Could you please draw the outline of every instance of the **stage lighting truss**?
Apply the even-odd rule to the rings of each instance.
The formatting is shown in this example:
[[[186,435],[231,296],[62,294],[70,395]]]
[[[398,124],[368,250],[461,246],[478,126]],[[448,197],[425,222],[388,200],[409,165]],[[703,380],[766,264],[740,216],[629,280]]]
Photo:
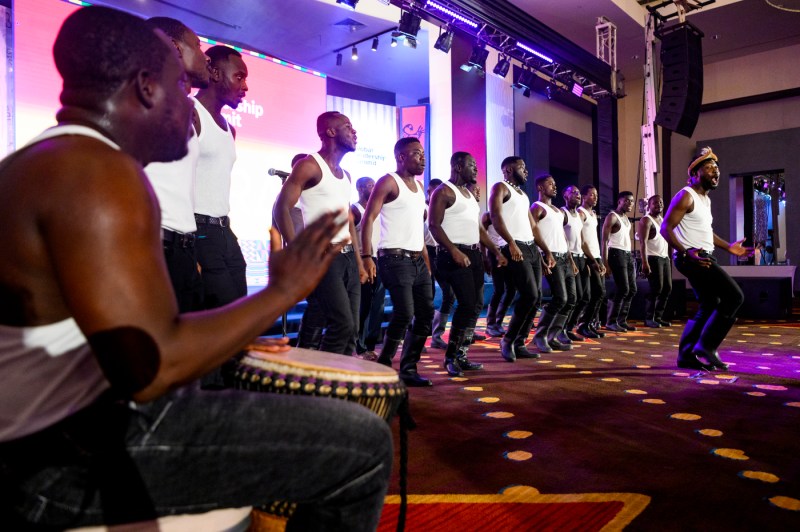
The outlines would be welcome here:
[[[560,64],[554,56],[530,44],[516,40],[501,30],[483,21],[466,7],[464,2],[457,2],[450,0],[390,0],[404,11],[402,17],[408,17],[413,14],[417,18],[423,17],[430,22],[438,24],[443,30],[433,47],[447,53],[451,49],[453,36],[456,30],[475,38],[480,45],[473,48],[472,56],[461,68],[466,71],[476,71],[484,76],[486,47],[496,49],[501,55],[493,71],[498,76],[505,77],[513,64],[520,64],[533,77],[533,71],[539,72],[546,81],[553,80],[559,89],[570,92],[579,97],[607,96],[609,92],[588,81],[583,75],[566,65]]]

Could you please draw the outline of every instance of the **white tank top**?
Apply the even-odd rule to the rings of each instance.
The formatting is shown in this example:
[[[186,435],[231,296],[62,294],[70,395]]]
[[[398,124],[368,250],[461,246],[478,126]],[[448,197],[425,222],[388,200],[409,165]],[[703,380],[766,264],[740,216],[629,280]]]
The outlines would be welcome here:
[[[561,209],[566,212],[568,223],[564,227],[565,234],[567,241],[569,251],[574,255],[579,256],[583,256],[583,251],[581,247],[581,235],[583,227],[583,223],[581,219],[580,214],[576,211],[574,215],[565,207]]]
[[[496,230],[494,224],[491,224],[487,229],[487,233],[491,241],[499,248],[508,244],[499,234]]]
[[[544,217],[537,221],[537,224],[544,243],[551,252],[556,253],[566,253],[568,250],[563,221],[563,210],[549,206],[542,202],[536,200],[535,204],[543,208],[546,213]]]
[[[299,202],[303,215],[304,226],[307,226],[324,214],[340,209],[349,210],[350,206],[350,195],[351,189],[349,173],[345,171],[342,179],[337,178],[323,158],[317,153],[310,154],[318,165],[321,171],[321,179],[317,184],[310,188],[302,191]],[[333,238],[331,242],[336,243],[350,240],[349,225],[345,224]]]
[[[192,134],[188,142],[188,154],[181,160],[168,163],[151,163],[145,167],[145,171],[159,201],[161,209],[161,227],[181,233],[192,233],[196,231],[194,200],[196,167],[199,156],[199,142],[196,134]]]
[[[656,235],[654,238],[647,238],[645,242],[645,248],[648,257],[653,256],[665,258],[668,256],[668,242],[661,236],[660,229],[661,223],[648,214],[644,217],[649,218],[655,229]]]
[[[391,172],[389,174],[395,181],[398,188],[398,196],[393,201],[383,204],[381,211],[380,224],[381,228],[380,235],[379,249],[391,249],[398,248],[413,251],[421,251],[425,245],[424,222],[426,207],[424,189],[421,183],[414,178],[413,182],[417,190],[413,193],[398,174]]]
[[[68,318],[59,322],[40,326],[20,327],[0,325],[0,442],[21,437],[43,429],[90,405],[110,386],[87,342],[73,318]],[[32,145],[48,138],[66,135],[84,135],[99,140],[116,149],[120,147],[94,129],[77,125],[63,125],[48,129],[25,146]]]
[[[236,157],[234,138],[230,125],[226,123],[225,131],[217,124],[212,116],[200,102],[193,98],[201,126],[199,138],[199,151],[196,169],[195,190],[195,213],[216,217],[228,216],[230,210],[230,198],[231,174]]]
[[[517,241],[529,242],[533,240],[533,235],[529,218],[530,201],[525,193],[521,193],[517,191],[510,185],[504,181],[501,183],[509,190],[510,198],[502,204],[501,209],[502,218],[507,230],[512,238]]]
[[[705,250],[711,253],[714,249],[713,230],[712,226],[713,218],[711,211],[711,201],[708,195],[700,195],[696,193],[692,187],[686,186],[682,190],[687,191],[692,197],[694,204],[692,212],[686,213],[675,229],[675,236],[679,243],[686,248],[696,248]]]
[[[587,245],[593,257],[597,259],[601,257],[597,229],[598,225],[597,216],[593,210],[586,209],[582,206],[577,208],[584,213],[586,218],[581,231],[583,240]]]
[[[431,233],[429,227],[428,220],[427,217],[424,223],[425,239],[425,246],[436,246],[437,244],[436,240],[433,237]]]
[[[373,224],[371,239],[371,244],[372,256],[376,258],[381,233],[380,216],[379,214]],[[365,208],[358,202],[353,204],[360,213],[361,217],[358,224],[355,227],[359,240],[359,244],[360,246],[364,220]]]
[[[453,244],[474,245],[479,243],[480,239],[479,225],[480,221],[480,206],[471,193],[466,198],[460,189],[448,180],[442,183],[451,189],[455,195],[455,202],[445,210],[444,217],[440,226]]]
[[[620,216],[614,211],[612,211],[608,214],[615,216],[621,225],[618,231],[610,233],[608,241],[608,247],[627,251],[631,251],[630,227],[631,227],[630,221],[627,216]]]

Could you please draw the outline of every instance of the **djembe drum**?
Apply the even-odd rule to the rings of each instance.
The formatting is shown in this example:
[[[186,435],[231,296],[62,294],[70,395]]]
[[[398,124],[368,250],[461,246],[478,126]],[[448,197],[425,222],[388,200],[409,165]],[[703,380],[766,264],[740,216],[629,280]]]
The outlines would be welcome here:
[[[300,348],[278,353],[261,351],[255,343],[239,361],[234,380],[236,388],[259,392],[304,395],[352,401],[365,406],[389,422],[407,398],[407,391],[396,371],[380,364],[346,356]],[[292,502],[276,501],[269,506],[254,512],[252,517],[255,530],[282,530],[286,521],[294,513],[295,506]]]

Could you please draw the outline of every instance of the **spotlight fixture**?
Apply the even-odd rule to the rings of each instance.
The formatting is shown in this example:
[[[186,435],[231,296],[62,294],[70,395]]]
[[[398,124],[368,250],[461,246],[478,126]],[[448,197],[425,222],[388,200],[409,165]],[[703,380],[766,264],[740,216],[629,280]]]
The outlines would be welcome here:
[[[398,43],[397,37],[393,36],[391,39],[391,43],[390,45],[391,47],[395,47],[399,44]]]
[[[356,46],[353,46],[352,49],[351,56],[352,60],[358,60],[358,51]]]
[[[408,36],[416,37],[420,29],[421,21],[420,17],[408,11],[403,11],[399,22],[398,29],[399,32]]]
[[[336,0],[337,5],[338,4],[342,4],[354,10],[356,9],[356,6],[359,0]]]
[[[468,61],[460,67],[463,71],[469,72],[475,69],[480,76],[485,76],[485,63],[489,53],[485,48],[483,44],[479,43],[473,46],[472,53]]]
[[[582,85],[581,85],[576,81],[572,84],[571,93],[580,98],[582,96],[584,89]]]
[[[496,75],[501,78],[505,78],[509,72],[511,64],[507,56],[500,55],[497,65],[494,67],[493,72]]]
[[[417,49],[417,41],[415,37],[406,36],[406,37],[403,42],[405,47],[409,47],[413,49]]]
[[[342,66],[342,62],[343,58],[342,53],[337,53],[336,60],[336,65],[338,66]]]
[[[514,77],[515,78],[512,87],[519,90],[527,91],[529,92],[535,78],[533,72],[523,67],[522,69],[517,72]]]
[[[446,32],[440,34],[434,46],[434,48],[441,51],[448,54],[451,48],[454,35],[453,31],[449,30],[444,31]]]
[[[527,98],[530,98],[531,94],[531,89],[529,88],[525,88],[522,93],[523,96]]]
[[[376,52],[378,48],[379,41],[378,37],[375,37],[373,40],[371,50],[374,52]]]

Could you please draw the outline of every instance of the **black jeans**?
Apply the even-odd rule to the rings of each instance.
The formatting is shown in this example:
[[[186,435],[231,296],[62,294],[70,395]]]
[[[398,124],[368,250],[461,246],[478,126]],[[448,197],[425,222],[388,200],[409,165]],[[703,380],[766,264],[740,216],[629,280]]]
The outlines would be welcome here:
[[[191,312],[203,309],[203,282],[199,271],[194,247],[184,247],[178,243],[163,241],[163,248],[165,260],[173,289],[177,300],[180,313]]]
[[[604,276],[590,266],[588,260],[585,269],[588,280],[588,284],[584,285],[583,304],[583,309],[578,319],[580,324],[592,324],[597,320],[599,311],[606,294]],[[601,259],[595,259],[597,264],[602,264]]]
[[[351,355],[355,347],[355,339],[358,332],[358,323],[361,293],[361,287],[355,255],[353,251],[346,253],[339,253],[318,285],[308,297],[309,305],[306,312],[319,312],[323,316],[326,327],[320,346],[320,350],[332,353]],[[315,319],[313,323],[317,323],[321,320]]]
[[[475,327],[482,303],[484,276],[484,269],[480,250],[461,249],[462,253],[466,254],[470,261],[470,266],[465,268],[457,265],[450,254],[445,248],[441,248],[437,256],[437,273],[442,280],[452,288],[457,304],[451,327],[451,337],[457,337],[468,329]],[[444,303],[443,301],[441,312],[444,313]]]
[[[632,301],[637,291],[635,269],[632,254],[626,251],[614,248],[608,248],[608,263],[614,280],[615,290],[614,298],[610,302],[608,314],[607,324],[624,323],[627,319],[627,315]]]
[[[650,274],[648,275],[649,291],[647,298],[646,318],[650,320],[662,318],[665,309],[672,289],[671,266],[668,257],[664,257],[648,256],[647,258],[650,269]]]
[[[576,302],[576,290],[575,279],[571,264],[566,253],[562,254],[554,254],[553,255],[556,260],[556,265],[551,269],[551,273],[546,276],[551,292],[551,299],[543,309],[552,315],[569,315],[574,307]]]
[[[366,283],[361,285],[361,296],[358,327],[359,331],[356,341],[356,352],[363,353],[366,351],[374,351],[376,345],[380,340],[381,331],[384,311],[386,290],[379,276],[371,283]]]
[[[415,259],[409,257],[392,255],[378,257],[379,264],[378,271],[384,285],[389,292],[391,298],[393,310],[386,334],[387,338],[399,340],[403,338],[408,327],[413,322],[411,333],[423,337],[431,335],[431,326],[433,315],[432,281],[426,263],[421,255]]]
[[[541,300],[541,259],[538,251],[533,244],[529,245],[521,242],[516,242],[523,256],[522,262],[512,260],[508,246],[502,247],[502,252],[509,262],[503,269],[507,269],[511,282],[519,295],[506,334],[506,338],[511,341],[515,340],[522,331],[527,331],[530,324],[534,319],[538,304]]]
[[[229,226],[224,227],[206,223],[198,223],[196,246],[197,260],[201,266],[204,295],[204,309],[216,308],[227,304],[247,295],[246,272],[246,263],[235,235]]]
[[[587,260],[586,257],[573,255],[573,259],[579,272],[575,275],[576,298],[576,302],[565,325],[565,330],[569,331],[575,327],[585,304],[585,296],[589,289],[589,275],[586,264]]]
[[[486,322],[487,326],[495,324],[502,324],[506,310],[510,307],[517,292],[515,284],[512,278],[510,267],[498,267],[496,258],[494,254],[489,254],[489,261],[492,267],[491,274],[493,286],[493,293],[488,306]],[[509,263],[511,262],[510,256],[504,251]],[[503,250],[508,249],[505,246]]]
[[[698,313],[693,317],[696,321],[705,322],[715,311],[726,318],[734,318],[744,301],[744,295],[738,284],[715,262],[708,268],[701,267],[696,262],[688,261],[680,257],[675,260],[676,269],[685,276],[691,285],[699,304]]]

